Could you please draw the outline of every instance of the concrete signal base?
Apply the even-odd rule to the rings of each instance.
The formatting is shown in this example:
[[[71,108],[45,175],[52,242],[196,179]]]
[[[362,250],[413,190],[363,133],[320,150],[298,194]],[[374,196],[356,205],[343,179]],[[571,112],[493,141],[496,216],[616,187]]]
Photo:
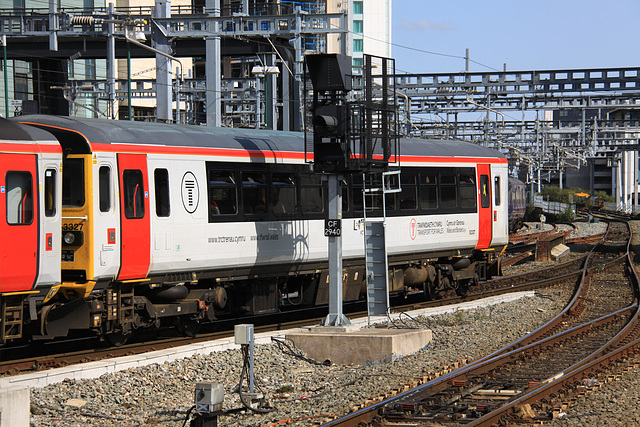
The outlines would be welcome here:
[[[30,391],[29,387],[21,386],[9,386],[0,390],[0,426],[28,426],[30,422]]]
[[[328,360],[336,364],[350,364],[361,365],[412,354],[426,346],[432,339],[432,331],[427,329],[402,329],[370,328],[360,329],[348,327],[326,327],[318,326],[302,332],[293,332],[286,334],[286,338],[292,341],[297,348],[305,352],[308,357],[318,361]]]

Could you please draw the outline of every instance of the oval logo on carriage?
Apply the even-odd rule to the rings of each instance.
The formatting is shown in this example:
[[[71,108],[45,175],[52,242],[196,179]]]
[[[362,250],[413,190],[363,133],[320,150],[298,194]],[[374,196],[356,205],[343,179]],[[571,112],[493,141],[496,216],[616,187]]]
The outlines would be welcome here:
[[[417,224],[415,218],[412,218],[410,222],[410,236],[411,240],[415,240],[417,231]]]
[[[189,213],[193,213],[197,209],[199,201],[199,189],[196,177],[192,172],[186,172],[183,177],[181,187],[181,193],[184,209]]]

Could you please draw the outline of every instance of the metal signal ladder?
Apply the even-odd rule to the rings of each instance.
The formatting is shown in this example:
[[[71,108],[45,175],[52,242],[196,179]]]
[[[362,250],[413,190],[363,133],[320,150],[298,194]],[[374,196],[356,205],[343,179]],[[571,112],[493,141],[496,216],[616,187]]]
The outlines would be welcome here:
[[[363,189],[364,235],[367,291],[367,298],[368,320],[370,325],[372,316],[387,316],[389,306],[388,263],[386,240],[386,194],[400,192],[400,170],[387,172],[382,172],[382,185],[378,187],[366,188],[366,176],[363,176]],[[382,219],[367,219],[366,195],[374,195],[382,193]],[[392,176],[396,176],[397,188],[392,188],[390,183],[394,182]]]

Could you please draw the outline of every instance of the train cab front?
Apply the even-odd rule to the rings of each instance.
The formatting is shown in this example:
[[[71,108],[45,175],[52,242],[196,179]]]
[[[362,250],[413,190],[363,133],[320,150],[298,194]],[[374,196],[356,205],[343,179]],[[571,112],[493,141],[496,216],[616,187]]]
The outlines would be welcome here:
[[[63,193],[62,230],[62,281],[64,285],[85,283],[91,275],[92,268],[91,233],[91,198],[86,190],[92,186],[87,171],[90,171],[91,155],[68,155],[63,161]]]
[[[70,330],[91,329],[93,317],[100,318],[101,307],[94,309],[92,302],[86,298],[94,288],[93,272],[92,201],[93,186],[92,181],[92,154],[68,154],[63,158],[62,177],[61,257],[61,283],[50,289],[42,304],[40,330],[34,334],[33,339],[45,339],[68,335]],[[99,315],[93,316],[93,311]]]

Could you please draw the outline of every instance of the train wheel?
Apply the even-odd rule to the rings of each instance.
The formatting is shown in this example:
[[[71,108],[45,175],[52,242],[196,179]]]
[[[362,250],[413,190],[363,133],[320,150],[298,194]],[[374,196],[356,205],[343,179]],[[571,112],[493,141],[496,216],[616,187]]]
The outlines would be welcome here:
[[[480,275],[477,273],[475,273],[473,281],[471,284],[473,286],[477,286],[480,284],[481,278],[480,280]]]
[[[462,297],[466,297],[468,295],[469,287],[469,283],[465,281],[466,282],[458,282],[458,284],[456,287],[456,294]]]
[[[108,343],[112,346],[118,347],[124,345],[128,340],[131,336],[131,334],[125,334],[121,332],[114,332],[106,334],[105,338]]]
[[[178,330],[184,335],[188,337],[196,337],[196,336],[200,329],[201,325],[198,321],[187,316],[185,316],[178,319],[177,324]]]

